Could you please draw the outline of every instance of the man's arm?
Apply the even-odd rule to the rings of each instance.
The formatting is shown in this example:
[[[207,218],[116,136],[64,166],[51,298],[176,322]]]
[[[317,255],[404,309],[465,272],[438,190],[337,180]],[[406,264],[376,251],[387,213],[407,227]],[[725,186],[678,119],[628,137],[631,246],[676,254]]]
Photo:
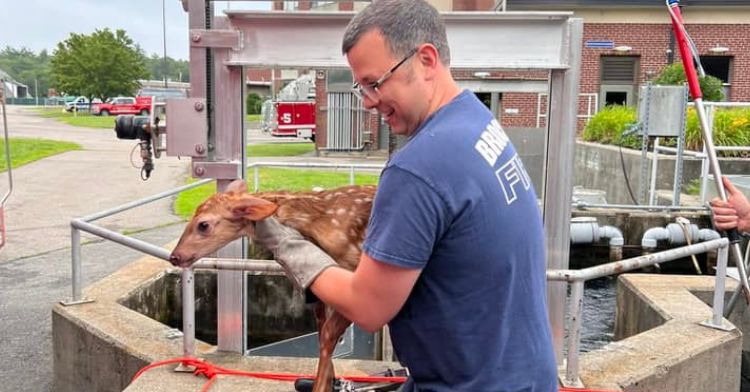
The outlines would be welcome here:
[[[376,331],[391,320],[404,304],[421,273],[421,269],[412,269],[399,267],[373,259],[363,252],[357,270],[353,272],[340,268],[326,268],[314,281],[310,287],[317,297],[363,329],[372,332]]]

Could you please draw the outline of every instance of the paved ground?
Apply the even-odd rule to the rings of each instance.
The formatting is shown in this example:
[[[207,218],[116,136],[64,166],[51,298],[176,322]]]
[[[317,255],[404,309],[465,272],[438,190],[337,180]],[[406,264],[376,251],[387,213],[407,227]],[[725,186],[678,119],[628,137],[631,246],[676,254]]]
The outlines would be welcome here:
[[[139,171],[131,166],[129,155],[134,142],[117,140],[112,130],[73,127],[35,116],[28,108],[8,106],[8,129],[11,137],[32,137],[77,142],[83,150],[65,153],[23,166],[13,171],[14,189],[4,208],[8,242],[0,252],[0,345],[0,391],[51,391],[52,366],[50,309],[53,304],[70,296],[70,220],[163,191],[184,183],[188,160],[160,159],[151,179],[145,182],[139,180]],[[139,232],[138,238],[162,246],[177,237],[182,228],[177,217],[171,213],[171,200],[163,200],[114,217],[101,220],[103,226],[118,231]],[[89,243],[82,248],[84,278],[88,282],[98,280],[138,257],[138,253],[122,246],[84,236]],[[0,173],[0,190],[3,194],[8,189],[7,176]]]
[[[5,207],[7,243],[0,253],[0,391],[33,392],[52,392],[52,359],[50,310],[53,304],[70,296],[70,220],[174,188],[184,183],[189,167],[189,159],[163,158],[156,161],[156,168],[148,182],[141,181],[138,169],[132,167],[129,157],[135,142],[118,140],[112,131],[106,129],[78,128],[35,116],[28,108],[8,106],[9,133],[11,137],[35,137],[78,142],[84,149],[51,157],[13,170],[14,190]],[[96,223],[113,230],[132,233],[137,238],[161,246],[177,238],[182,230],[182,223],[171,211],[171,199],[165,199],[110,218],[104,218]],[[98,280],[141,256],[139,253],[119,245],[84,235],[85,244],[82,249],[83,273],[86,284]],[[248,131],[248,142],[291,141],[295,139],[276,139],[252,129]],[[304,157],[296,160],[323,162],[355,162],[360,160],[350,157],[326,158]],[[7,190],[7,177],[0,172],[0,194]],[[369,163],[381,162],[382,158],[365,160]]]

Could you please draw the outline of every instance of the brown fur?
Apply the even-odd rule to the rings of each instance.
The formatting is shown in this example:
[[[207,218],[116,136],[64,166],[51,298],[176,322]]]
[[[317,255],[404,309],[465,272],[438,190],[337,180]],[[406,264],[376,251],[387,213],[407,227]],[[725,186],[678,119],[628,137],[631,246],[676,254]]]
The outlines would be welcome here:
[[[352,271],[356,269],[362,252],[362,246],[376,188],[372,186],[348,186],[320,192],[267,192],[248,194],[244,182],[234,181],[226,192],[213,195],[197,208],[196,212],[172,253],[171,262],[178,266],[187,267],[197,260],[210,254],[243,235],[253,238],[253,222],[272,216],[284,225],[294,228],[325,251],[342,267]],[[334,371],[331,356],[338,340],[351,322],[320,301],[315,311],[319,333],[320,352],[317,377],[313,392],[327,392],[332,390]]]

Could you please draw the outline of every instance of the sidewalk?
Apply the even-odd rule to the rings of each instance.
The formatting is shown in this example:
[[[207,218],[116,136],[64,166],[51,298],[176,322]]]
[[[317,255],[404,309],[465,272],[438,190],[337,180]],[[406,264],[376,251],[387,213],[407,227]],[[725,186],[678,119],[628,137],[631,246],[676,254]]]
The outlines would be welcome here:
[[[69,152],[41,160],[13,170],[14,190],[5,207],[7,243],[0,253],[0,346],[4,355],[0,356],[0,391],[52,392],[52,358],[50,310],[54,303],[70,298],[70,220],[108,209],[183,185],[191,160],[163,157],[155,161],[155,170],[148,181],[140,181],[139,170],[131,166],[130,154],[135,142],[116,139],[112,130],[74,127],[36,116],[30,108],[8,106],[8,124],[10,137],[30,137],[77,142],[83,150]],[[172,197],[95,222],[99,225],[120,232],[131,233],[135,237],[161,247],[175,239],[182,233],[183,223],[171,212]],[[83,233],[82,263],[84,286],[101,279],[141,256],[139,252]],[[309,162],[383,164],[383,159],[347,157],[297,157],[293,158],[258,158],[254,160]],[[256,142],[275,141],[249,130],[248,141]],[[7,190],[7,177],[0,175],[0,193]]]

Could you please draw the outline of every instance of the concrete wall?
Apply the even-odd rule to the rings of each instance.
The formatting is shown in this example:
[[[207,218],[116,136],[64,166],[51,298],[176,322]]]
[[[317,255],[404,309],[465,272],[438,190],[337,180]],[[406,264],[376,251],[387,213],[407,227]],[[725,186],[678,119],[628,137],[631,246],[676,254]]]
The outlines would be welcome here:
[[[84,296],[94,302],[71,306],[55,305],[52,310],[53,328],[52,327],[54,386],[54,392],[74,392],[87,391],[118,392],[126,389],[130,392],[185,391],[199,390],[207,379],[187,373],[174,373],[173,366],[152,372],[133,385],[128,386],[134,374],[145,365],[156,361],[182,357],[182,339],[174,335],[174,329],[126,307],[120,303],[158,281],[175,270],[167,262],[150,257],[146,257],[127,266],[84,290]],[[311,374],[315,372],[317,360],[313,358],[298,358],[258,356],[245,357],[235,353],[217,352],[213,346],[197,340],[195,355],[216,364],[239,370],[261,372],[287,372],[299,374]],[[290,383],[228,377],[216,381],[212,390],[232,391],[287,392],[293,388]],[[398,365],[391,362],[336,359],[336,371],[347,374],[373,374]]]
[[[700,297],[710,297],[713,281],[712,277],[693,277],[650,275],[626,275],[621,278],[620,303],[623,308],[617,311],[617,335],[623,339],[581,356],[581,378],[588,388],[630,391],[697,391],[736,392],[739,388],[742,335],[738,330],[728,332],[702,327],[699,322],[710,318],[710,309]],[[154,361],[182,356],[181,339],[169,338],[174,333],[171,328],[125,307],[119,302],[160,278],[170,269],[166,262],[147,257],[131,264],[85,290],[83,294],[95,302],[67,307],[56,305],[53,310],[53,332],[55,391],[119,391],[125,389],[129,392],[180,390],[198,390],[207,380],[190,374],[173,372],[171,367],[150,372],[131,386],[127,383],[139,367]],[[310,373],[314,371],[316,359],[268,357],[244,357],[237,354],[216,352],[214,347],[198,341],[196,355],[226,367],[245,371]],[[292,387],[288,383],[263,381],[246,378],[225,377],[219,379],[213,388],[224,391],[288,391]],[[373,373],[398,365],[380,361],[336,360],[337,371],[343,374]],[[741,313],[739,324],[748,325],[747,316]],[[635,322],[627,321],[636,315],[642,320]]]
[[[674,391],[689,392],[720,391],[735,392],[740,389],[741,351],[743,344],[742,334],[738,328],[728,332],[699,325],[711,317],[711,308],[693,293],[711,294],[715,278],[703,276],[675,276],[629,274],[620,276],[618,284],[618,307],[616,317],[615,336],[620,340],[581,356],[581,379],[588,388],[629,391]]]
[[[609,204],[632,204],[629,197],[621,161],[619,147],[579,141],[576,144],[574,168],[574,185],[586,188],[604,190]],[[641,177],[641,152],[622,148],[625,169],[632,189],[637,198],[639,194],[639,184]],[[674,178],[674,157],[660,155],[658,163],[658,171],[656,188],[672,190]],[[750,173],[750,160],[737,158],[721,158],[720,163],[723,174],[745,174]],[[685,159],[683,170],[683,186],[692,180],[700,178],[701,161],[694,159]],[[651,155],[649,152],[647,164],[649,176]],[[646,186],[650,185],[647,178]]]

